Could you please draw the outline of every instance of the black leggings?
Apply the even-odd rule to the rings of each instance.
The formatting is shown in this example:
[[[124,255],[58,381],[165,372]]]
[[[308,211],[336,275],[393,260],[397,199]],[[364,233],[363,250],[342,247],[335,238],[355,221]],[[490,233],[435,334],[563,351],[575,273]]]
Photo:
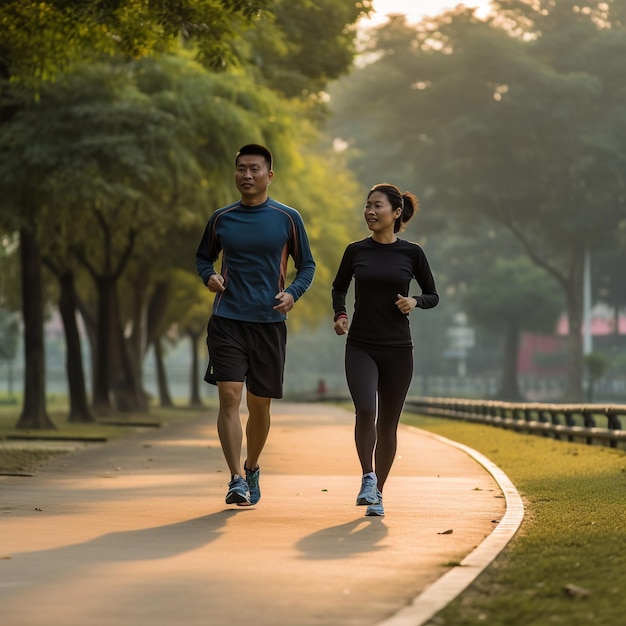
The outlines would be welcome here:
[[[381,492],[395,458],[397,444],[397,428],[400,416],[413,374],[413,348],[396,349],[355,347],[347,343],[345,357],[346,378],[355,408],[355,442],[360,463],[364,474],[375,470]]]

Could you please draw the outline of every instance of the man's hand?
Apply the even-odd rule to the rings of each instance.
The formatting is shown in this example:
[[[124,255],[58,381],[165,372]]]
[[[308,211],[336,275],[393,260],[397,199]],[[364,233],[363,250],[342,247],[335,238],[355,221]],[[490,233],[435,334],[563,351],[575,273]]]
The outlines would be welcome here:
[[[220,292],[225,291],[224,283],[224,279],[221,275],[217,274],[213,274],[209,279],[207,283],[208,289],[212,292]]]
[[[282,291],[275,295],[275,299],[281,301],[272,309],[282,313],[286,313],[291,310],[294,306],[294,301],[293,296],[289,293],[285,291]]]

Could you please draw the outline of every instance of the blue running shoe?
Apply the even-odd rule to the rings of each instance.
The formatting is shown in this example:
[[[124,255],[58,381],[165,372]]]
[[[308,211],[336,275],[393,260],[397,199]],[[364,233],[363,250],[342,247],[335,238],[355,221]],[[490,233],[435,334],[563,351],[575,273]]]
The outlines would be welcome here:
[[[360,506],[374,504],[377,502],[377,478],[368,474],[365,474],[362,479],[361,488],[356,500],[356,505]]]
[[[384,516],[383,500],[381,491],[377,491],[377,496],[378,500],[375,504],[371,504],[367,507],[365,515],[368,516]]]
[[[259,482],[260,474],[260,468],[258,467],[252,470],[248,469],[244,464],[245,475],[245,479],[247,483],[249,491],[250,497],[250,504],[254,505],[261,499],[261,494]]]
[[[248,485],[245,479],[236,473],[228,484],[229,488],[225,500],[227,504],[236,504],[240,506],[246,506],[250,505],[250,495]]]

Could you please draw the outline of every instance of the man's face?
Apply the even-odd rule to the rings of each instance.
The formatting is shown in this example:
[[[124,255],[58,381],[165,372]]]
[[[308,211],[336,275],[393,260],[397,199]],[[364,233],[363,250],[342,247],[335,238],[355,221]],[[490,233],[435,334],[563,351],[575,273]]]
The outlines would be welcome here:
[[[236,185],[239,192],[244,200],[255,200],[261,198],[259,203],[263,201],[267,193],[267,189],[273,177],[273,171],[269,170],[265,158],[260,155],[240,155],[237,160],[235,175]],[[257,202],[247,202],[250,204]]]

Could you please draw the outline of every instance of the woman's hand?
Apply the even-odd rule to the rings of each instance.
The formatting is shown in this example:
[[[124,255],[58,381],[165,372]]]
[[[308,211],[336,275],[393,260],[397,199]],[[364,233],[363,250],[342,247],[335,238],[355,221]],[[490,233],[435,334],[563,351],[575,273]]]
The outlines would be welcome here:
[[[412,297],[405,297],[400,294],[397,294],[397,299],[395,303],[398,308],[403,314],[408,315],[417,305],[417,300]]]
[[[334,330],[337,335],[343,335],[348,333],[349,327],[348,320],[347,316],[341,316],[335,321],[334,326]]]

